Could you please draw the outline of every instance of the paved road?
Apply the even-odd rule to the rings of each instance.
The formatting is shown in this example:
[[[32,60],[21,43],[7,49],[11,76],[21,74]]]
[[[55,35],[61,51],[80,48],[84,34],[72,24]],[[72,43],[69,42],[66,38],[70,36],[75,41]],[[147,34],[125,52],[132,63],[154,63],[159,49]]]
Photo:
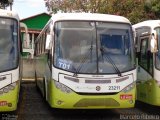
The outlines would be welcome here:
[[[34,72],[35,74],[34,69],[35,69],[34,66],[34,59],[23,58],[23,79],[27,79],[25,80],[29,79],[33,79],[34,77]]]
[[[1,116],[2,120],[118,120],[120,119],[125,120],[123,119],[130,120],[128,119],[137,120],[146,119],[151,120],[155,120],[160,119],[160,107],[155,107],[145,104],[138,102],[137,101],[136,106],[135,108],[127,109],[116,109],[96,110],[66,110],[54,109],[50,108],[48,104],[43,100],[41,95],[37,89],[36,88],[34,81],[24,81],[26,82],[22,82],[22,86],[21,89],[19,106],[17,111],[13,112],[5,113],[1,113]]]

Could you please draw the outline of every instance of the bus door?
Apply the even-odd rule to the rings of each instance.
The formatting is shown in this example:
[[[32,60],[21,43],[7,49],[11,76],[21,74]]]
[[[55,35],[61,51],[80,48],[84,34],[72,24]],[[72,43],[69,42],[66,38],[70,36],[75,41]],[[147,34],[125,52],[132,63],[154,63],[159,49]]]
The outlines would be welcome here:
[[[137,95],[138,99],[142,101],[146,101],[147,102],[149,98],[149,92],[151,92],[151,88],[150,81],[152,79],[153,73],[153,57],[152,53],[151,53],[149,48],[150,44],[150,36],[146,36],[144,37],[140,37],[140,50],[138,58],[138,71],[136,72],[138,72],[137,76],[138,74],[137,85],[137,89],[138,93]]]

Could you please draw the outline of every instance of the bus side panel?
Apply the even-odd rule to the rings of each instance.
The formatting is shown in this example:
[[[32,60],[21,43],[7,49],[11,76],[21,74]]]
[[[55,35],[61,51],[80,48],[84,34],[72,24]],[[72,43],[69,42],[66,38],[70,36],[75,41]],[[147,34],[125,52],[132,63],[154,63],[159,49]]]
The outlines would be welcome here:
[[[156,81],[153,79],[151,79],[147,81],[138,85],[137,84],[137,89],[138,95],[137,93],[138,100],[149,104],[154,105],[160,106],[160,88]]]
[[[148,103],[152,105],[155,105],[160,106],[160,87],[154,79],[150,80],[149,80],[147,84],[148,86],[148,90],[147,90],[149,98],[148,96]]]
[[[46,55],[42,55],[37,57],[36,56],[35,63],[35,70],[37,79],[36,77],[36,80],[38,81],[36,81],[39,88],[43,95],[44,97],[44,77],[46,62],[47,62],[46,59]]]
[[[148,101],[147,100],[147,94],[146,91],[147,93],[146,88],[146,84],[144,83],[137,83],[137,100],[144,102]]]

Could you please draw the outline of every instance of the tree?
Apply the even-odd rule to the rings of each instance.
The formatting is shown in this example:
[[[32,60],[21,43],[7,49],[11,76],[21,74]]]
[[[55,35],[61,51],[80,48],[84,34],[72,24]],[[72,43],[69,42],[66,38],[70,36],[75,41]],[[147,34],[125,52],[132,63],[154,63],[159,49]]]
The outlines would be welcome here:
[[[57,11],[68,12],[80,11],[83,12],[91,12],[96,13],[94,12],[99,12],[99,11],[108,0],[47,0],[46,2],[46,6],[48,9],[48,10],[53,12],[54,13],[59,12]]]
[[[0,8],[6,9],[5,8],[7,7],[11,4],[13,4],[13,0],[0,0]]]
[[[156,19],[160,18],[160,0],[150,0],[147,2],[146,3],[144,7],[145,10],[148,14],[148,18],[152,19]]]
[[[122,1],[118,0],[111,0],[113,1],[109,1],[109,3],[108,8],[107,6],[105,12],[110,14],[114,14],[123,16],[129,19],[131,22],[133,24],[147,19],[145,10],[144,9],[145,1],[147,0],[120,0]]]
[[[46,5],[47,8],[51,8],[48,10],[50,10],[54,13],[58,12],[59,10],[63,12],[76,12],[74,11],[87,12],[98,13],[111,14],[120,15],[125,17],[129,19],[133,25],[134,24],[148,19],[153,19],[160,18],[160,0],[47,0]]]

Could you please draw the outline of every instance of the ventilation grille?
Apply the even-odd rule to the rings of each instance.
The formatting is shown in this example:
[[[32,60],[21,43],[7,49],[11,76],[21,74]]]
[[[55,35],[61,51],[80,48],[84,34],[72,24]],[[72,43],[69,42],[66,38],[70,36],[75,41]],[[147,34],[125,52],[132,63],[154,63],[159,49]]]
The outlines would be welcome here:
[[[85,98],[83,99],[82,99],[75,104],[74,107],[82,107],[97,106],[105,106],[110,107],[110,106],[114,107],[115,106],[116,107],[121,105],[115,100],[111,98],[91,98],[93,99],[89,98]]]

